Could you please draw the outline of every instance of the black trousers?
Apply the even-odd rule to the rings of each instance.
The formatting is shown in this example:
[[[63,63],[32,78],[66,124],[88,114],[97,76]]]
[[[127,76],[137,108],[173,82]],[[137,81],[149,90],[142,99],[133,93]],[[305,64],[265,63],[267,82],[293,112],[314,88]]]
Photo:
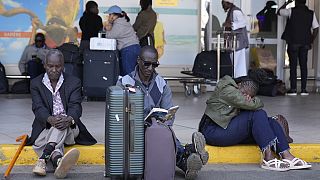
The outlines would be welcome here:
[[[299,62],[301,74],[301,89],[306,89],[308,69],[307,68],[307,60],[308,50],[310,49],[310,45],[304,45],[292,44],[288,44],[288,47],[287,52],[289,57],[290,77],[290,85],[291,89],[297,89],[297,64],[299,59]]]

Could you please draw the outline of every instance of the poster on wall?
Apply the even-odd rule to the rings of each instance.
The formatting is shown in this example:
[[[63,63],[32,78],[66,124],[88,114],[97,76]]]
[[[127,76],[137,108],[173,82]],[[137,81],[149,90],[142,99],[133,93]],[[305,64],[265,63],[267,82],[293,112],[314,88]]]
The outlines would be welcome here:
[[[77,43],[77,39],[79,26],[78,23],[83,11],[83,0],[40,0],[34,1],[18,0],[0,0],[0,61],[5,64],[13,65],[17,65],[24,49],[27,45],[32,44],[34,35],[38,32],[43,32],[46,37],[46,44],[50,47],[56,47],[61,45],[65,42],[69,42],[71,41]]]
[[[199,0],[153,0],[153,10],[157,13],[158,21],[154,32],[155,36],[155,45],[159,53],[161,66],[184,65],[192,65],[199,48]],[[130,22],[132,25],[135,21],[136,17],[140,10],[139,1],[125,0],[107,0],[109,1],[101,0],[96,1],[99,5],[100,16],[105,20],[107,20],[107,15],[103,14],[110,6],[117,5],[121,7],[126,12],[130,18]]]

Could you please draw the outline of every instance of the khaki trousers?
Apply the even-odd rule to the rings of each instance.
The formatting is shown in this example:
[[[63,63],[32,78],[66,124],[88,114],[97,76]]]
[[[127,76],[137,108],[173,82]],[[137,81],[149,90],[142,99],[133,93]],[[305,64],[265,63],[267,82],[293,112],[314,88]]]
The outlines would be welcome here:
[[[34,143],[33,148],[39,157],[41,156],[46,145],[46,144],[51,143],[51,142],[56,143],[55,150],[51,153],[58,152],[63,156],[64,154],[64,144],[68,145],[72,145],[75,144],[75,139],[79,134],[79,130],[77,125],[75,129],[71,129],[70,127],[62,131],[61,131],[54,127],[52,127],[49,129],[44,129],[40,134]]]

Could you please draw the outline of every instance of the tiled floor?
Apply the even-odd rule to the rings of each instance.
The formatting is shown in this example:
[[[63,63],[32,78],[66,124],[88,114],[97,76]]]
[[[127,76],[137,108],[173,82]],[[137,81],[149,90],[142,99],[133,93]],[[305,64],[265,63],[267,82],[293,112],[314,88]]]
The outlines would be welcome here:
[[[320,127],[320,94],[312,94],[305,97],[300,96],[292,97],[288,96],[268,97],[261,97],[265,104],[265,109],[269,115],[283,114],[286,117],[289,123],[291,137],[293,137],[295,143],[320,143],[320,135],[319,131]],[[25,133],[30,134],[31,126],[34,116],[31,109],[31,100],[30,95],[7,95],[0,95],[0,144],[14,144],[16,137]],[[174,93],[173,98],[175,105],[181,106],[177,113],[174,129],[178,138],[183,142],[187,143],[191,138],[192,131],[196,131],[199,121],[203,114],[205,107],[205,100],[209,97],[210,92],[202,94],[200,97],[185,97],[183,93]],[[100,143],[104,143],[105,102],[94,102],[83,102],[83,114],[81,119],[88,129],[98,141]]]

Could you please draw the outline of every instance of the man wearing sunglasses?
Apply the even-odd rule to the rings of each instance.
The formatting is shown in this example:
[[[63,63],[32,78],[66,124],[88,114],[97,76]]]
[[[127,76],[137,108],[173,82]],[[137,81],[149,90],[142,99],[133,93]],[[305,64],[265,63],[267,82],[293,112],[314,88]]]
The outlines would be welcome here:
[[[165,109],[168,109],[173,106],[172,95],[171,89],[167,83],[154,69],[159,66],[158,57],[158,53],[156,49],[152,46],[144,46],[141,50],[140,55],[137,60],[138,65],[136,67],[134,71],[123,77],[118,81],[117,86],[131,86],[140,87],[144,94],[144,117],[146,117],[152,109],[152,108],[157,107]],[[192,144],[188,144],[183,147],[178,139],[176,139],[176,147],[177,151],[176,158],[176,165],[185,172],[185,179],[193,179],[197,177],[197,173],[199,172],[203,165],[207,164],[208,158],[208,152],[204,149],[205,145],[205,140],[203,135],[199,132],[195,132],[192,136]],[[165,122],[169,126],[173,125],[174,118]]]
[[[24,75],[30,75],[31,80],[32,79],[45,72],[45,70],[42,63],[49,49],[48,48],[45,43],[45,38],[44,34],[40,33],[37,33],[34,40],[34,44],[28,45],[25,49],[20,59],[19,64],[19,69],[23,76]]]

